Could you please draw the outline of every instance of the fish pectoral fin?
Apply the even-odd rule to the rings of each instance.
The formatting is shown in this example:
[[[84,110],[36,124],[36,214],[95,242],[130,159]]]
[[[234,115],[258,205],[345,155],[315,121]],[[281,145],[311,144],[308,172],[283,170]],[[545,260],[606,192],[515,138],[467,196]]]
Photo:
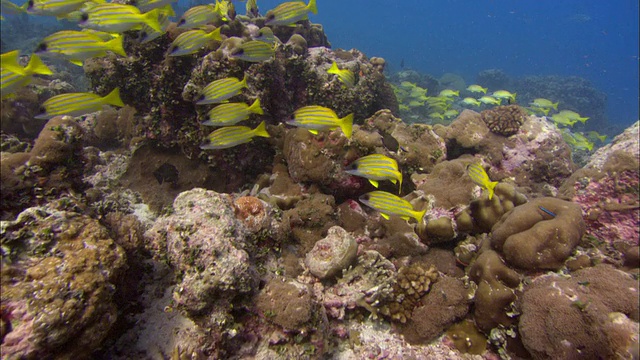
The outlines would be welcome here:
[[[369,178],[369,181],[374,187],[378,188],[379,186],[379,185],[378,181],[370,179]]]
[[[317,135],[319,133],[318,130],[310,129],[308,129],[309,132],[315,135]]]
[[[83,62],[79,60],[69,60],[69,62],[73,64],[81,67],[83,66]]]
[[[390,219],[389,215],[388,215],[384,213],[380,213],[380,214],[384,219],[388,220]]]
[[[402,216],[401,218],[405,220],[405,221],[409,221],[410,219],[410,217],[408,216]]]

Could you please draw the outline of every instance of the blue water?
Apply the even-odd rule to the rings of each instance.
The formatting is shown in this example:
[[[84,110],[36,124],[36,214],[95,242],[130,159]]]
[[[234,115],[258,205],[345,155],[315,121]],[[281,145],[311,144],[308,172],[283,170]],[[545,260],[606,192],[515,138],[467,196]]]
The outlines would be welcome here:
[[[550,0],[528,1],[498,0],[493,1],[453,0],[428,1],[420,0],[356,0],[340,1],[318,0],[319,14],[310,16],[312,21],[322,24],[334,48],[357,48],[369,56],[380,56],[386,59],[392,71],[397,71],[403,58],[406,67],[438,77],[447,72],[461,74],[468,83],[474,83],[476,74],[485,69],[500,68],[511,76],[538,75],[579,76],[590,80],[594,86],[608,95],[607,113],[610,123],[626,126],[638,120],[639,84],[639,48],[638,0],[587,1],[583,0]],[[276,5],[281,1],[258,1],[261,12]]]

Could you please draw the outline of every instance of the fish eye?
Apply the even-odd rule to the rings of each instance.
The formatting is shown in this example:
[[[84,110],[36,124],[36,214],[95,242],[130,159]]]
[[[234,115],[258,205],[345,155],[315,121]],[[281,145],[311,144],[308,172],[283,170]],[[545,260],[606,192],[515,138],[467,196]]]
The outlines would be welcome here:
[[[28,3],[28,9],[32,9],[34,5],[34,0],[29,0]]]
[[[201,101],[205,99],[206,98],[205,94],[201,94],[199,98],[198,97],[197,101]]]
[[[39,113],[46,113],[46,108],[43,106],[42,105],[39,109]]]
[[[39,52],[43,52],[47,50],[47,44],[43,42],[39,44],[35,51],[36,53]]]
[[[237,49],[232,52],[232,56],[236,56],[243,55],[244,51],[243,49]]]
[[[267,13],[265,18],[266,18],[267,21],[272,20],[275,18],[275,14],[271,12],[272,13]]]
[[[84,22],[86,22],[87,21],[89,16],[88,13],[82,13],[81,17],[81,21]]]
[[[368,201],[370,199],[370,195],[369,194],[365,194],[361,196],[360,199],[363,200]]]
[[[178,25],[179,26],[184,25],[186,22],[187,21],[183,18],[179,20]]]

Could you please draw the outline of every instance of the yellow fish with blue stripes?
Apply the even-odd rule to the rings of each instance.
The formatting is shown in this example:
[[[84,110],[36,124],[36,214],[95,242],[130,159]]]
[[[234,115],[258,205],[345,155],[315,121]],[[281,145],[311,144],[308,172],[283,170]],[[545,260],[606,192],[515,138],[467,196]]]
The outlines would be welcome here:
[[[195,6],[188,9],[182,16],[177,23],[177,27],[181,29],[189,29],[196,28],[212,23],[216,20],[220,18],[220,7],[219,3],[214,4],[216,5],[208,4]]]
[[[233,58],[238,59],[249,62],[261,62],[266,61],[272,58],[275,53],[272,45],[262,41],[254,40],[250,40],[240,45],[237,49],[233,50],[229,57]]]
[[[264,113],[261,107],[260,100],[256,99],[251,106],[244,103],[231,103],[218,105],[207,113],[207,120],[202,123],[203,125],[212,126],[223,126],[234,125],[239,122],[248,119],[251,113],[261,115]]]
[[[93,93],[67,93],[54,96],[45,101],[42,106],[43,113],[34,117],[38,119],[49,119],[61,115],[66,115],[75,117],[102,110],[104,105],[111,105],[120,107],[124,106],[119,94],[119,88],[115,88],[112,92],[103,97]]]
[[[370,183],[377,188],[379,185],[378,181],[383,180],[388,180],[395,184],[399,182],[399,192],[401,192],[402,180],[402,173],[398,171],[398,165],[396,160],[381,154],[371,154],[359,158],[345,168],[345,172],[353,175],[363,177],[369,180]]]
[[[35,52],[41,55],[59,56],[67,60],[76,65],[82,66],[84,61],[90,58],[105,57],[108,50],[122,56],[127,56],[123,48],[123,36],[118,36],[106,41],[100,37],[92,33],[81,31],[64,30],[57,32],[46,37],[43,40],[38,46]]]
[[[160,11],[155,9],[143,14],[135,6],[112,3],[106,3],[94,6],[82,13],[79,26],[105,32],[122,33],[142,24],[146,24],[153,29],[157,31],[163,31],[158,19]]]
[[[488,175],[482,166],[477,163],[473,163],[467,166],[467,171],[470,177],[474,183],[487,190],[488,194],[488,198],[491,200],[493,196],[495,186],[499,183],[496,181],[491,181]]]
[[[256,136],[265,137],[270,137],[269,133],[266,130],[265,122],[263,120],[254,130],[246,126],[231,126],[223,127],[214,131],[208,135],[203,144],[199,145],[201,149],[223,149],[233,147],[237,145],[249,142]]]
[[[294,113],[294,119],[287,121],[287,124],[298,127],[304,128],[313,134],[318,134],[319,131],[330,130],[340,128],[346,137],[350,138],[352,133],[353,117],[353,113],[349,114],[343,118],[339,118],[333,110],[321,106],[313,105],[297,109]]]
[[[354,87],[355,83],[355,75],[351,70],[347,69],[340,69],[335,61],[334,61],[331,66],[327,71],[327,73],[336,75],[341,82],[346,86],[344,87],[350,88]]]
[[[299,1],[286,2],[279,5],[275,8],[266,12],[265,18],[265,25],[269,26],[280,25],[291,25],[301,20],[308,19],[308,14],[310,13],[317,14],[317,9],[316,0],[309,0],[309,3],[305,5],[303,2]]]
[[[28,2],[27,12],[34,15],[51,16],[55,16],[60,17],[70,13],[79,9],[83,6],[86,0],[29,0]]]
[[[0,85],[1,97],[6,98],[22,87],[30,83],[33,75],[37,74],[44,75],[52,75],[53,73],[41,60],[35,53],[31,57],[27,66],[23,68],[22,74],[16,73],[4,68],[0,69],[1,75]]]
[[[417,211],[416,212],[410,202],[390,193],[383,191],[373,191],[368,193],[364,194],[359,197],[359,201],[365,205],[370,207],[380,212],[382,217],[386,219],[389,219],[391,215],[395,215],[407,220],[412,218],[419,222],[421,222],[427,210]]]
[[[242,80],[232,77],[216,80],[208,84],[201,92],[201,94],[196,103],[198,105],[214,104],[227,102],[228,99],[241,93],[243,88],[247,88],[247,77],[245,73]]]
[[[221,27],[219,27],[208,33],[201,29],[190,30],[182,33],[171,43],[169,50],[169,56],[181,56],[193,54],[197,52],[208,44],[214,41],[222,41],[220,34]]]

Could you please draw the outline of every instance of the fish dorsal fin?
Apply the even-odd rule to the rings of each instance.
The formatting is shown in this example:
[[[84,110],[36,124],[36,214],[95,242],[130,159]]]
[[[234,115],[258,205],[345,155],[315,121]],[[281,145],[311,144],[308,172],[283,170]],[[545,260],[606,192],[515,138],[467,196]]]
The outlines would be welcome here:
[[[380,213],[380,214],[384,219],[388,220],[390,219],[389,215],[388,215],[384,213]]]
[[[370,179],[369,178],[369,181],[374,187],[378,188],[379,186],[379,185],[378,181]]]

